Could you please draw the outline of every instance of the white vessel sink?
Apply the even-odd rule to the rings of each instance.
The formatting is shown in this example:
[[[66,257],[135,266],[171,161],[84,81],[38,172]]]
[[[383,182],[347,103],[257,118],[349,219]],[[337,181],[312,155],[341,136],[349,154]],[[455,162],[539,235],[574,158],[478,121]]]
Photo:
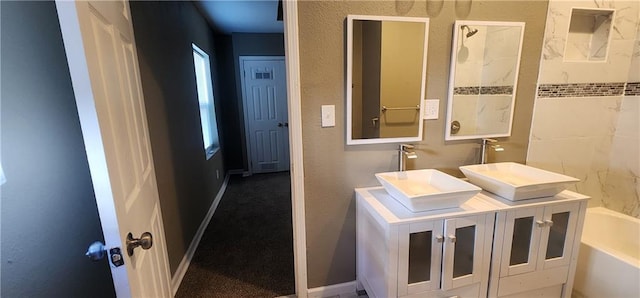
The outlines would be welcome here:
[[[433,169],[427,169],[423,170],[415,170],[400,172],[394,172],[378,173],[374,175],[390,195],[402,204],[412,212],[417,212],[458,207],[481,191],[480,188],[454,177]]]
[[[472,183],[482,188],[487,191],[491,192],[511,201],[553,196],[564,190],[571,185],[579,181],[579,179],[564,175],[512,162],[462,166],[459,168],[469,180]]]

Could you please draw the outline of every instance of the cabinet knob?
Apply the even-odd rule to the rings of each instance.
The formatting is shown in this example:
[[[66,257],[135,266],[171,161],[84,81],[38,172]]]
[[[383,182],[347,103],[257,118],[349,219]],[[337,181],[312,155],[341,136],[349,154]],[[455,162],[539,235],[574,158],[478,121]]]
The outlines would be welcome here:
[[[444,241],[444,236],[442,235],[438,235],[434,238],[436,238],[436,242],[439,243],[443,243]]]
[[[552,227],[554,223],[553,222],[552,220],[546,220],[544,221],[546,226]]]
[[[545,226],[545,222],[540,220],[536,220],[536,225],[540,228],[541,228]]]
[[[456,236],[452,235],[449,235],[448,238],[449,238],[451,243],[455,243],[456,241]]]

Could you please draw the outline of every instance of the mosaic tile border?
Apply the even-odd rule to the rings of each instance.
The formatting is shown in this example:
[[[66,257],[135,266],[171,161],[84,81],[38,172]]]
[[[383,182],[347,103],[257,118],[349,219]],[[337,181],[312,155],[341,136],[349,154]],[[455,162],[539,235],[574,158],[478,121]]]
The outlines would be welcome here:
[[[640,96],[640,82],[628,82],[625,87],[624,94],[626,96]]]
[[[480,95],[478,94],[487,95],[508,95],[513,94],[513,86],[471,86],[469,87],[454,87],[454,95]]]
[[[576,97],[590,97],[613,96],[620,96],[624,94],[625,86],[626,83],[583,83],[561,84],[543,84],[538,87],[538,97],[541,98]]]

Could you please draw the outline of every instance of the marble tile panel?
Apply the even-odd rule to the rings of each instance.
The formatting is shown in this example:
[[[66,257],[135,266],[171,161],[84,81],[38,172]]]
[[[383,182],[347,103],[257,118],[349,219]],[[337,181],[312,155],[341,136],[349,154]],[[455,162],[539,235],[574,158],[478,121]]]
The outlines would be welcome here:
[[[588,207],[593,207],[602,206],[603,198],[605,197],[604,188],[606,183],[607,175],[608,171],[602,171],[598,172],[594,171],[590,171],[576,186],[577,192],[587,195],[588,194],[591,198],[588,203]]]
[[[591,138],[576,138],[572,139],[562,139],[538,141],[534,140],[530,142],[527,158],[527,164],[547,170],[567,175],[584,181],[591,169],[590,162],[594,154],[593,145],[595,140]]]
[[[623,96],[620,110],[617,121],[615,133],[616,136],[622,136],[634,138],[640,138],[640,96]]]
[[[569,189],[589,196],[595,201],[589,206],[599,206],[601,201],[604,196],[604,189],[609,171],[608,166],[610,141],[605,138],[594,137],[596,138],[584,138],[542,141],[532,141],[529,146],[529,150],[527,158],[527,164],[554,172],[560,173],[580,179],[581,180]]]
[[[640,219],[640,178],[636,176],[632,176],[618,173],[609,173],[607,177],[607,182],[604,189],[604,196],[602,200],[602,205],[607,208],[635,217]]]
[[[507,133],[509,129],[509,125],[511,108],[511,95],[481,95],[478,101],[476,127],[477,134],[486,134]]]
[[[573,98],[551,99],[538,99],[535,106],[531,132],[531,140],[543,140],[584,137],[607,136],[614,135],[618,112],[621,101],[621,97],[596,97],[594,98]]]
[[[482,79],[482,86],[497,86],[512,85],[515,80],[515,73],[516,71],[515,66],[517,63],[516,57],[501,57],[499,58],[487,58],[484,62],[483,66]]]
[[[629,75],[628,82],[640,82],[640,25],[639,23],[638,29],[638,33],[635,40],[632,55],[630,70]]]
[[[453,108],[452,121],[459,121],[461,126],[458,135],[467,135],[476,133],[475,126],[477,119],[477,115],[478,95],[455,95],[453,101]]]
[[[563,61],[562,59],[544,60],[541,63],[539,82],[541,84],[578,83],[585,83],[596,82],[605,83],[626,82],[628,79],[628,73],[630,69],[630,63],[635,40],[613,40],[610,47],[608,57],[606,61],[585,62],[571,61]]]
[[[611,148],[610,167],[610,171],[614,171],[628,174],[629,175],[640,176],[640,144],[638,138],[617,136],[613,138],[613,143]]]
[[[549,6],[543,48],[543,60],[541,64],[541,69],[539,83],[576,83],[599,82],[626,82],[628,78],[628,73],[631,57],[635,43],[636,35],[639,19],[638,10],[640,5],[640,1],[606,1],[602,0],[588,1],[569,1],[551,0]],[[606,62],[572,62],[564,61],[565,49],[568,33],[572,8],[611,8],[616,9],[608,55]]]

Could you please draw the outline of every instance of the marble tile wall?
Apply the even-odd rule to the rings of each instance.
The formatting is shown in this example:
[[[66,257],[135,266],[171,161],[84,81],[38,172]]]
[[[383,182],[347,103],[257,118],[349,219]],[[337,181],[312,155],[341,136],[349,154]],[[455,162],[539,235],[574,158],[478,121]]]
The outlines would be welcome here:
[[[593,1],[568,1],[550,0],[538,84],[539,90],[535,105],[527,161],[531,165],[579,178],[580,182],[572,189],[591,196],[590,206],[602,206],[640,218],[640,147],[640,122],[640,96],[624,96],[624,83],[640,82],[640,40],[639,35],[640,1],[597,0]],[[589,61],[580,62],[567,60],[564,56],[570,21],[571,9],[576,7],[588,9],[599,8],[615,9],[612,34],[607,59],[601,62]],[[566,88],[578,86],[579,91],[590,84],[611,87],[615,85],[615,91],[602,91],[591,93],[565,90],[563,96],[554,96],[550,93],[540,93],[540,89]]]
[[[511,110],[511,95],[485,95],[455,95],[453,105],[453,120],[460,122],[460,130],[457,135],[481,134],[488,135],[486,134],[508,133]]]
[[[467,37],[463,34],[459,34],[458,38],[456,71],[455,78],[456,86],[465,87],[493,86],[500,87],[507,87],[512,86],[514,79],[513,65],[517,63],[519,44],[513,41],[519,40],[520,34],[520,28],[494,27],[484,27],[471,37]]]
[[[630,60],[634,47],[640,2],[636,0],[627,1],[611,0],[575,1],[557,0],[550,0],[546,24],[541,66],[538,84],[583,83],[592,83],[627,82],[630,65]],[[615,9],[611,39],[606,61],[583,62],[567,61],[564,56],[569,28],[572,8],[602,9]]]
[[[640,128],[640,96],[624,96],[620,108],[617,121],[616,128],[612,141],[609,165],[605,182],[603,186],[603,190],[602,205],[610,209],[619,211],[640,218]]]

